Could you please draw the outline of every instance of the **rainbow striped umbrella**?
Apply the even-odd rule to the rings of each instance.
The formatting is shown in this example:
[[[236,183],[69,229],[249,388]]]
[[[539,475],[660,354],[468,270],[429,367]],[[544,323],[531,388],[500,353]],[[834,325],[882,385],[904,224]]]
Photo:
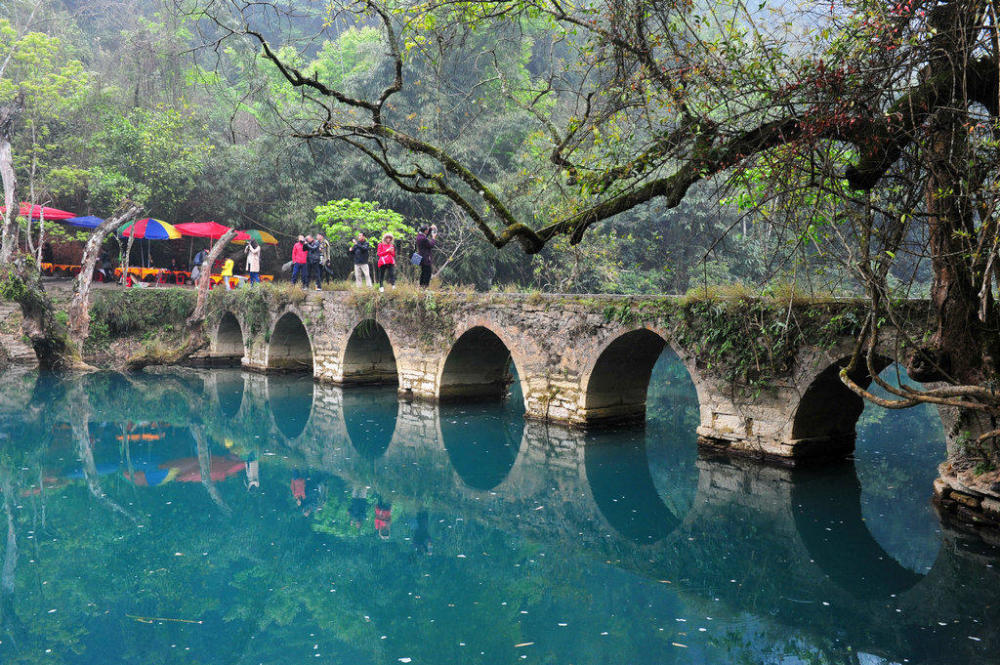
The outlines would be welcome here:
[[[163,221],[151,218],[146,218],[131,224],[126,223],[119,229],[119,233],[124,237],[128,237],[135,233],[134,238],[145,239],[155,239],[159,240],[180,238],[182,234],[172,225]]]
[[[242,238],[232,241],[237,244],[242,244],[246,242],[250,239],[257,241],[260,244],[267,244],[274,245],[278,244],[278,240],[271,234],[265,231],[253,229],[255,230],[250,230],[240,231],[240,234],[244,234],[248,237],[245,239]]]

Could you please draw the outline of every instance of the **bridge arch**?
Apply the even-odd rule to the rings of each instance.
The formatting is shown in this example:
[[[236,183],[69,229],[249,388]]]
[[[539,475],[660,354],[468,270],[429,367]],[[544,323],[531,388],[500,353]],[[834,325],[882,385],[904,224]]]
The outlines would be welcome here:
[[[313,348],[310,336],[300,316],[292,310],[283,313],[276,321],[271,330],[267,350],[266,369],[280,371],[313,371]]]
[[[396,357],[393,344],[385,328],[372,317],[361,321],[356,325],[349,336],[341,358],[341,382],[345,384],[387,384],[394,385],[399,383]]]
[[[583,424],[597,424],[623,422],[643,422],[646,417],[646,401],[653,369],[665,348],[670,348],[683,362],[683,356],[668,343],[666,335],[656,330],[643,327],[622,333],[600,348],[581,380],[581,420]],[[699,402],[703,402],[700,388],[688,364],[683,363],[695,386]]]
[[[828,366],[817,374],[802,393],[792,415],[791,432],[790,438],[798,450],[814,458],[829,458],[844,457],[854,450],[857,422],[865,407],[864,400],[844,385],[840,378],[840,371],[849,363],[849,357],[843,357]],[[859,367],[851,378],[860,386],[867,388],[873,380],[866,367]],[[880,373],[893,362],[888,358],[880,356],[875,359],[875,369]]]
[[[222,316],[217,327],[212,350],[213,358],[220,361],[230,360],[238,363],[246,354],[246,350],[243,331],[239,321],[232,312],[226,311]]]
[[[484,322],[478,322],[459,335],[442,362],[437,378],[437,397],[439,401],[503,401],[514,378],[513,372],[518,372],[523,366],[514,356],[513,347],[502,332]]]

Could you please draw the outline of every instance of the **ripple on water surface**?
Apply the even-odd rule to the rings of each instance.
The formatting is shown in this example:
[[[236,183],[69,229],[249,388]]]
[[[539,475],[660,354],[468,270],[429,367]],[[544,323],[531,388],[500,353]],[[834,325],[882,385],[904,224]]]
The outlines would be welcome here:
[[[0,374],[0,486],[11,528],[1,546],[0,663],[90,663],[444,663],[557,662],[598,663],[988,662],[1000,638],[999,582],[992,552],[978,550],[940,526],[928,506],[930,484],[944,447],[935,412],[863,413],[859,426],[856,461],[810,474],[697,455],[698,401],[683,365],[667,350],[652,372],[646,428],[588,434],[526,421],[516,376],[507,401],[434,406],[396,401],[395,388],[323,386],[302,375],[262,376],[231,370],[75,377],[14,373]]]

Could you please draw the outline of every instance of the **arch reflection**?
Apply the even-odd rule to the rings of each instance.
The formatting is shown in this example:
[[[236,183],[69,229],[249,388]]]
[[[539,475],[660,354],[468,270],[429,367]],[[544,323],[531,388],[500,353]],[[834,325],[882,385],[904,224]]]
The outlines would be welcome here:
[[[609,524],[623,537],[638,544],[653,544],[663,539],[677,528],[681,520],[664,504],[653,481],[646,450],[645,432],[638,431],[626,433],[590,433],[585,440],[584,460],[588,484],[597,507]]]
[[[852,461],[821,471],[798,471],[793,474],[792,495],[792,507],[797,532],[812,558],[834,584],[857,598],[882,598],[908,590],[924,577],[904,567],[882,548],[869,531],[862,516],[861,487]]]
[[[245,380],[241,372],[235,371],[220,371],[215,374],[217,398],[219,403],[221,414],[226,418],[232,419],[237,415],[243,403],[245,388]]]
[[[271,416],[277,429],[288,439],[295,439],[304,431],[312,412],[314,400],[314,383],[311,377],[288,375],[267,376],[267,393]]]
[[[344,390],[342,399],[344,420],[348,437],[355,450],[365,459],[374,460],[385,454],[389,447],[396,427],[398,408],[398,399],[395,389],[365,388]]]
[[[524,430],[524,419],[519,409],[503,405],[478,405],[467,408],[442,407],[440,413],[440,425],[443,442],[452,466],[464,484],[469,488],[485,491],[495,488],[505,480],[513,467],[519,452]]]

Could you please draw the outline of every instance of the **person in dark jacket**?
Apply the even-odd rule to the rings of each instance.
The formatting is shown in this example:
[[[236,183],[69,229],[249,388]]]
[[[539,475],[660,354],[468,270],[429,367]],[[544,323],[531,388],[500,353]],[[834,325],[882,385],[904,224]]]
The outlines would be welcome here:
[[[312,235],[307,235],[304,247],[307,254],[307,260],[308,268],[304,283],[307,287],[310,279],[314,279],[316,284],[315,290],[322,290],[322,273],[320,244],[318,240],[314,239]]]
[[[192,283],[197,284],[203,269],[203,265],[209,253],[208,249],[203,249],[196,253],[193,259],[191,273],[191,279]]]
[[[419,283],[421,287],[428,287],[430,282],[433,263],[432,252],[436,245],[437,229],[436,224],[429,227],[424,226],[420,228],[416,238],[416,249],[421,257],[421,261],[420,266],[421,270]]]
[[[348,253],[352,255],[354,263],[354,273],[357,286],[361,286],[362,279],[362,275],[367,286],[371,286],[372,282],[370,273],[369,262],[370,246],[363,233],[358,233],[357,240],[350,246]]]

